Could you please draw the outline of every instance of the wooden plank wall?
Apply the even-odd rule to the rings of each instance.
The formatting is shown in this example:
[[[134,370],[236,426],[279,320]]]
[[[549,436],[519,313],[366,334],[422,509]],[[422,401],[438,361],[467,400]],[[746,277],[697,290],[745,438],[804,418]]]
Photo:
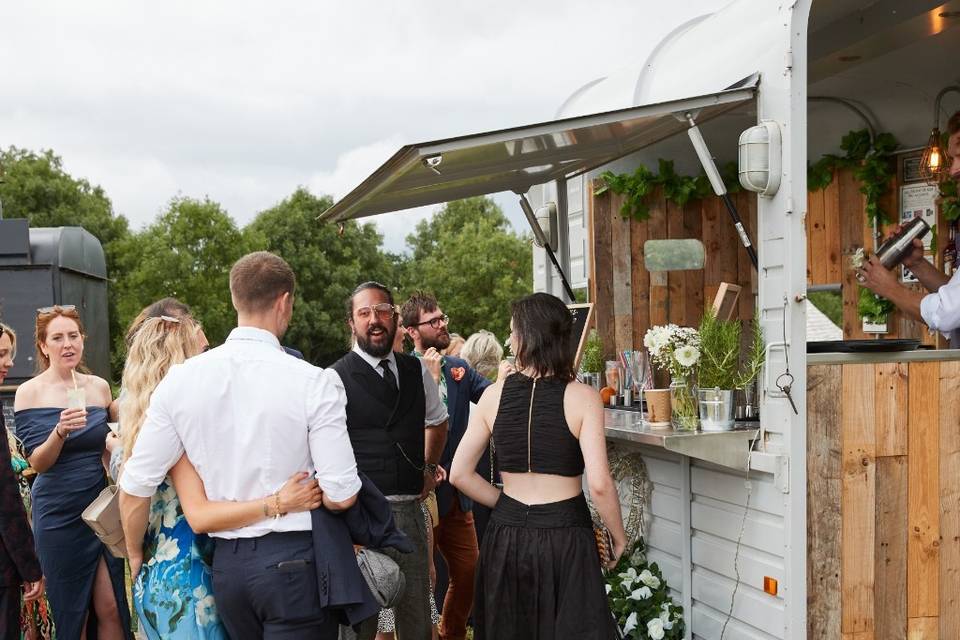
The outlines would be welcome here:
[[[649,197],[651,217],[645,221],[623,218],[620,214],[623,198],[609,192],[588,198],[588,208],[591,251],[590,299],[597,302],[597,329],[603,342],[606,359],[611,359],[616,351],[640,348],[645,333],[650,326],[671,322],[686,326],[697,326],[706,305],[712,304],[720,283],[725,281],[740,284],[743,288],[739,303],[739,318],[751,319],[755,311],[756,274],[720,199],[715,197],[689,203],[682,208],[666,200],[659,190]],[[643,264],[643,244],[647,239],[694,238],[703,240],[706,250],[705,269],[664,273],[649,273]],[[747,193],[733,194],[734,201],[754,243],[756,236],[756,195]],[[589,193],[593,194],[593,185],[589,185]]]
[[[960,361],[938,362],[814,365],[808,367],[808,450],[807,454],[808,540],[808,637],[853,639],[960,638],[960,402]]]

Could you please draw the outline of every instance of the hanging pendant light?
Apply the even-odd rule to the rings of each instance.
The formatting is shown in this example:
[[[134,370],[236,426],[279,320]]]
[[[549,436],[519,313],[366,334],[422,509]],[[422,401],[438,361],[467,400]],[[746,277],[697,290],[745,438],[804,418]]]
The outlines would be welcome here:
[[[942,99],[947,92],[954,91],[960,93],[960,86],[948,86],[940,91],[936,97],[934,107],[934,119],[933,128],[928,143],[921,156],[920,173],[923,179],[931,183],[938,183],[948,176],[950,164],[946,153],[945,146],[939,127],[939,119]]]

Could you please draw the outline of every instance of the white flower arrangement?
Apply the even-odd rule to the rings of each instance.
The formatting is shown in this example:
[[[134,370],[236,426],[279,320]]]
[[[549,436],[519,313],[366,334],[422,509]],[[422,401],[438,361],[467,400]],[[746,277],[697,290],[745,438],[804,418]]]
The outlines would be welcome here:
[[[866,261],[867,257],[864,248],[860,247],[855,252],[850,258],[851,266],[855,269],[860,269]]]
[[[644,345],[648,351],[650,358],[658,367],[669,372],[672,378],[684,378],[691,377],[695,370],[700,358],[700,339],[698,330],[688,327],[683,327],[673,324],[664,325],[651,327],[646,333],[644,339]]]
[[[642,538],[635,545],[631,553],[623,555],[617,566],[606,578],[606,589],[611,607],[624,638],[630,640],[677,640],[684,637],[685,625],[682,607],[673,603],[669,595],[669,588],[656,564],[647,562]]]

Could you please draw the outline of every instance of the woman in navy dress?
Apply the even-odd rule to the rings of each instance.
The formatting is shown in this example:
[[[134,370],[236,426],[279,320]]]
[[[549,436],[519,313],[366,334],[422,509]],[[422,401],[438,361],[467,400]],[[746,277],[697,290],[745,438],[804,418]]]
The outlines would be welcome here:
[[[36,344],[39,374],[18,388],[15,400],[16,432],[31,465],[39,473],[33,485],[33,523],[37,550],[45,578],[57,637],[108,640],[131,638],[128,609],[124,587],[124,565],[122,560],[113,558],[81,518],[81,514],[106,485],[104,457],[109,405],[112,399],[108,383],[99,377],[76,372],[82,360],[84,337],[79,315],[73,306],[56,306],[38,310],[36,325]],[[82,391],[85,408],[65,408],[78,403],[76,388]]]

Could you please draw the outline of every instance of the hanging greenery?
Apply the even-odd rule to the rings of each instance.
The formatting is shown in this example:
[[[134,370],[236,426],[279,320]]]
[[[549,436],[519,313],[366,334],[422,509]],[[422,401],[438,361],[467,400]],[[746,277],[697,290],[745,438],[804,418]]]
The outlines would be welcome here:
[[[955,180],[949,178],[939,183],[940,208],[946,220],[950,221],[954,221],[960,218],[960,200],[958,200],[958,186]]]
[[[632,218],[642,221],[647,220],[650,216],[648,197],[657,186],[662,187],[665,198],[670,202],[682,207],[692,200],[705,198],[712,193],[711,186],[706,175],[688,176],[677,173],[672,160],[658,159],[658,174],[641,165],[631,174],[616,174],[610,171],[604,172],[599,176],[600,180],[593,194],[598,196],[608,191],[625,197],[619,213],[624,218]],[[735,193],[741,190],[737,174],[737,166],[735,162],[728,162],[719,171],[729,193]]]
[[[853,167],[855,179],[861,183],[860,190],[866,197],[865,211],[867,218],[878,225],[891,221],[888,212],[883,209],[880,203],[889,190],[891,180],[894,174],[890,157],[899,145],[893,135],[888,133],[877,134],[871,145],[870,133],[865,129],[848,132],[841,140],[841,149],[844,155],[827,154],[815,163],[808,166],[808,191],[816,191],[824,189],[832,182],[835,170]]]

